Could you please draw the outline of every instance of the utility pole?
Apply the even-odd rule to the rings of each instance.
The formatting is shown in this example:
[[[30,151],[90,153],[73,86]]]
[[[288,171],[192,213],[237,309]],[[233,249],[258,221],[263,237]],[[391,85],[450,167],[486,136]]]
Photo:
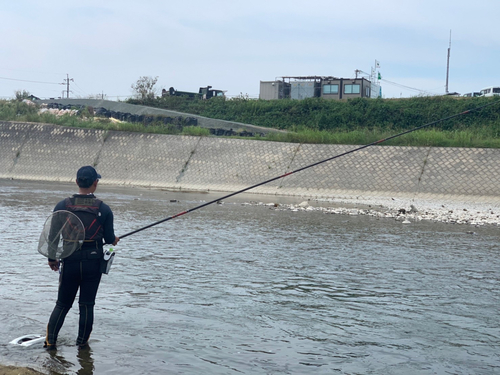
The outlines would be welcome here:
[[[69,75],[67,73],[67,78],[63,80],[65,82],[61,84],[66,84],[67,88],[66,90],[67,94],[67,97],[65,98],[69,99],[69,91],[70,93],[69,86],[69,82],[72,81],[74,82],[74,79],[69,79]]]
[[[449,65],[450,59],[451,41],[451,29],[450,31],[450,35],[449,46],[447,56],[447,65],[446,80],[446,84],[445,88],[446,94],[449,94],[448,86],[449,80]]]

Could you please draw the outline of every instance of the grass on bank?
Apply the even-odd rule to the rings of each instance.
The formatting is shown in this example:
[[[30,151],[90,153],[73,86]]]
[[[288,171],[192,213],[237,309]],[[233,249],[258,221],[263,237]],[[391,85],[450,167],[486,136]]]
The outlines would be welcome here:
[[[212,118],[251,124],[265,127],[293,131],[298,128],[333,131],[349,131],[357,129],[371,129],[378,128],[391,130],[400,129],[408,130],[473,108],[482,106],[500,99],[496,97],[461,98],[448,96],[418,97],[403,99],[377,99],[357,98],[346,100],[327,100],[320,98],[309,98],[302,100],[258,100],[241,97],[229,99],[222,97],[213,98],[208,100],[167,97],[143,100],[129,99],[127,103],[143,105],[194,114]],[[473,127],[480,123],[484,125],[500,125],[499,106],[489,106],[471,116],[463,116],[453,121],[439,124],[439,129],[452,130],[458,125]]]
[[[497,98],[477,98],[467,101],[455,98],[416,98],[400,100],[353,100],[345,102],[336,102],[319,99],[299,101],[270,101],[236,99],[233,104],[230,100],[218,100],[194,101],[175,97],[175,103],[184,103],[185,109],[192,109],[189,113],[206,111],[211,106],[218,108],[220,116],[227,120],[245,122],[242,115],[228,118],[228,114],[222,115],[222,107],[231,106],[233,112],[236,108],[245,113],[253,112],[256,119],[282,117],[278,122],[283,129],[283,118],[287,118],[293,123],[286,126],[286,133],[270,132],[266,136],[252,138],[257,140],[284,142],[322,144],[343,144],[362,145],[372,143],[426,123],[488,103]],[[481,111],[446,121],[435,126],[416,131],[383,143],[383,145],[406,146],[500,148],[500,105],[494,104]],[[115,122],[109,119],[91,117],[85,109],[76,116],[65,115],[59,116],[49,113],[39,113],[39,108],[16,100],[11,101],[0,101],[0,120],[9,121],[47,123],[72,127],[120,131],[198,136],[210,136],[209,130],[201,127],[185,126],[180,130],[174,125],[154,123],[147,126],[140,123]],[[165,107],[165,101],[162,97],[157,101]],[[256,120],[252,124],[264,126]]]
[[[398,146],[443,147],[487,148],[500,148],[500,138],[496,137],[492,137],[490,129],[482,129],[473,131],[469,130],[464,130],[444,131],[437,129],[430,128],[420,130],[383,142],[382,145]],[[267,135],[265,140],[270,141],[297,143],[326,144],[336,144],[363,145],[372,143],[400,133],[378,129],[374,130],[363,129],[359,130],[334,132],[303,130],[297,132],[283,133],[272,133]]]

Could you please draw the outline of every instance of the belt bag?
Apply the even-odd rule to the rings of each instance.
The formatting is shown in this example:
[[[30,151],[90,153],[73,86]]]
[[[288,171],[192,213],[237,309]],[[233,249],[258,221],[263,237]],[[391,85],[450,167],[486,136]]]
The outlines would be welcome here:
[[[107,250],[106,252],[105,250],[103,257],[101,261],[101,273],[106,274],[108,274],[110,270],[115,254],[112,250]]]

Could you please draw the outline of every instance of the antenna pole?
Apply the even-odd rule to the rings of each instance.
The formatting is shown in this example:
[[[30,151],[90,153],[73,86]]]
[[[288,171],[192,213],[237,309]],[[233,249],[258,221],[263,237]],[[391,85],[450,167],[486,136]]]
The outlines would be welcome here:
[[[448,84],[449,82],[449,63],[450,59],[451,41],[451,29],[450,31],[449,48],[448,47],[447,58],[447,65],[446,80],[446,84],[445,88],[446,94],[449,94]]]

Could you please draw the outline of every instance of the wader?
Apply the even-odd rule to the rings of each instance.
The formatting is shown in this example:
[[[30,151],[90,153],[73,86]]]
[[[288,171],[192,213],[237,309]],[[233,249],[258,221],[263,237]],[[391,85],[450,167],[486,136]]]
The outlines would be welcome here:
[[[80,218],[85,228],[85,240],[81,248],[62,261],[59,281],[58,298],[54,309],[50,317],[47,328],[46,345],[55,346],[59,332],[79,290],[79,329],[76,344],[82,346],[86,344],[90,336],[93,324],[95,299],[101,278],[101,260],[103,256],[103,228],[99,220],[100,216],[99,207],[102,202],[94,197],[74,197],[66,199],[66,210],[73,212]]]

